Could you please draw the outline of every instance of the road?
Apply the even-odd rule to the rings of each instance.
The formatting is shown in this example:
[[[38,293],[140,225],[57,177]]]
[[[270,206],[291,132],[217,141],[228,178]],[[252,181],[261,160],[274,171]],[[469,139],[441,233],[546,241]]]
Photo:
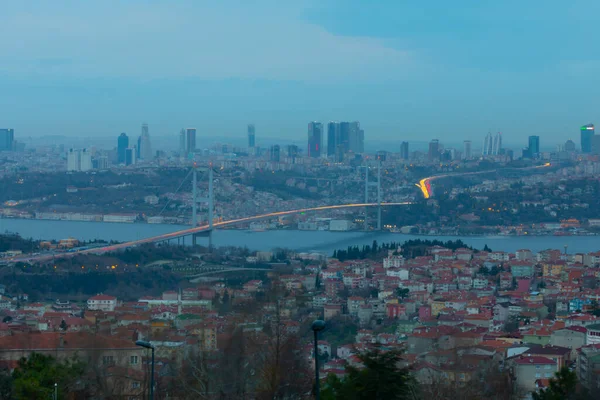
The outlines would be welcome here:
[[[470,172],[460,173],[461,172],[437,175],[424,178],[419,181],[419,183],[415,184],[421,191],[425,199],[431,198],[432,193],[431,186],[431,182],[438,179],[455,176],[477,175],[478,174],[492,173],[498,171],[498,169],[493,169],[495,170],[490,170]],[[545,164],[537,166],[521,168],[506,168],[509,169],[517,169],[521,170],[536,169],[550,167],[552,163],[545,163]]]
[[[82,254],[102,254],[150,243],[166,241],[207,231],[211,228],[207,225],[195,227],[157,236],[106,246],[74,251],[68,253],[42,254],[34,256],[25,256],[12,259],[11,262],[42,262],[60,258],[66,258]],[[284,216],[309,212],[323,211],[348,208],[371,207],[377,206],[377,203],[356,203],[351,204],[324,206],[269,213],[260,215],[219,222],[213,224],[213,229],[247,223],[264,219],[269,219]],[[381,206],[401,206],[411,204],[410,202],[400,202],[396,203],[382,203]]]

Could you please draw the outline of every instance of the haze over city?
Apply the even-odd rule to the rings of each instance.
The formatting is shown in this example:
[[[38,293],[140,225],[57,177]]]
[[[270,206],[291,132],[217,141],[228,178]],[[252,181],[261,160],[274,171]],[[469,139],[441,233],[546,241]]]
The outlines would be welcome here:
[[[0,7],[0,400],[54,399],[205,400],[600,400],[600,138],[595,125],[599,118],[600,55],[596,32],[600,3],[589,1],[432,1],[428,2],[347,0],[275,1],[34,1],[1,3]]]
[[[467,2],[460,6],[437,0],[424,6],[389,0],[372,4],[359,1],[241,2],[124,2],[27,1],[1,4],[0,53],[5,55],[0,66],[0,100],[4,125],[13,127],[21,137],[51,135],[113,137],[120,132],[138,132],[141,122],[149,123],[153,137],[176,135],[181,126],[197,126],[201,137],[244,137],[246,123],[256,123],[260,137],[304,141],[307,121],[360,120],[371,140],[416,140],[444,135],[447,140],[472,139],[478,144],[488,131],[503,131],[506,144],[521,144],[527,135],[542,135],[544,145],[577,138],[579,125],[598,119],[600,106],[594,86],[598,88],[600,67],[595,19],[600,7],[595,1],[559,2]]]

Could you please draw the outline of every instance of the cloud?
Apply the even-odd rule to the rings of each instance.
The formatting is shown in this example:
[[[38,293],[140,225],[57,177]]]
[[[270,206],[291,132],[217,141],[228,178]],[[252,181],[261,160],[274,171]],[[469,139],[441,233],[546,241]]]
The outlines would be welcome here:
[[[314,81],[379,81],[402,79],[415,65],[414,54],[389,47],[384,41],[374,38],[335,35],[301,18],[299,9],[278,7],[276,3],[259,6],[200,6],[195,2],[170,4],[150,3],[87,3],[69,7],[64,2],[55,7],[36,7],[32,10],[12,8],[0,27],[0,53],[11,56],[0,67],[0,73],[11,76],[44,75],[78,77],[93,77],[180,78],[221,79],[233,78]],[[47,60],[62,60],[48,66]]]

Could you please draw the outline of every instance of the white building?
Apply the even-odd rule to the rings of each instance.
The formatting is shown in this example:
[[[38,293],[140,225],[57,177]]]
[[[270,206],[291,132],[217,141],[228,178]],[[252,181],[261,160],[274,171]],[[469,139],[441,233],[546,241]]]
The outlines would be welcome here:
[[[329,230],[332,231],[347,231],[353,228],[353,224],[351,221],[347,220],[331,220],[329,226]]]
[[[67,154],[67,170],[70,171],[83,171],[83,172],[91,170],[92,168],[91,152],[87,149],[78,150],[71,148]]]
[[[587,345],[594,344],[600,344],[600,323],[596,324],[586,325],[587,332],[586,339],[586,343]]]
[[[117,304],[117,298],[112,296],[101,294],[92,297],[87,300],[87,306],[89,310],[114,311]]]

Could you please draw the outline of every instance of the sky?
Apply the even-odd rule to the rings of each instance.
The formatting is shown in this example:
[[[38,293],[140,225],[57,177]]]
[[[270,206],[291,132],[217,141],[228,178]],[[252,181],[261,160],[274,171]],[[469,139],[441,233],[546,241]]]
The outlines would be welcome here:
[[[426,141],[435,137],[443,141],[482,140],[488,131],[502,131],[505,142],[526,145],[528,135],[540,135],[542,144],[578,140],[580,125],[599,120],[600,46],[597,33],[600,2],[594,0],[498,1],[476,0],[415,2],[402,0],[218,1],[32,1],[22,2],[0,1],[0,127],[13,127],[17,137],[50,135],[116,137],[122,131],[138,136],[143,121],[149,123],[151,135],[176,136],[182,127],[197,127],[199,136],[245,137],[247,123],[255,123],[258,145],[262,137],[304,141],[309,121],[360,120],[367,141]]]

